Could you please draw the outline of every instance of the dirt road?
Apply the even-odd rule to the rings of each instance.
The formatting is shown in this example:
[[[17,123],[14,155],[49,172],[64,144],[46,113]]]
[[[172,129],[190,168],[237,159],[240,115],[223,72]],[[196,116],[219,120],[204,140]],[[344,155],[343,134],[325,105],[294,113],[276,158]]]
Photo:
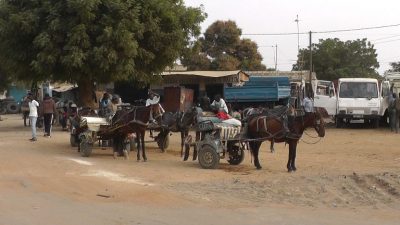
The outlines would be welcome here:
[[[276,144],[276,153],[267,152],[267,144],[263,144],[260,158],[263,169],[259,171],[252,164],[252,159],[248,151],[243,163],[238,166],[231,166],[223,159],[218,170],[205,170],[200,168],[196,161],[184,162],[179,157],[180,146],[178,133],[171,136],[170,147],[166,153],[161,153],[154,142],[147,144],[148,162],[136,162],[134,153],[129,160],[113,159],[111,149],[103,150],[99,148],[88,158],[82,158],[69,144],[69,134],[55,127],[52,138],[44,138],[41,131],[37,142],[29,143],[30,129],[24,127],[20,115],[5,115],[0,123],[0,225],[54,225],[97,224],[101,225],[128,224],[311,224],[400,224],[400,134],[394,134],[383,128],[378,130],[358,128],[337,129],[328,127],[326,137],[315,144],[305,144],[316,140],[311,137],[316,134],[311,129],[298,146],[297,163],[297,173],[287,173],[285,167],[287,159],[288,147],[282,144]]]

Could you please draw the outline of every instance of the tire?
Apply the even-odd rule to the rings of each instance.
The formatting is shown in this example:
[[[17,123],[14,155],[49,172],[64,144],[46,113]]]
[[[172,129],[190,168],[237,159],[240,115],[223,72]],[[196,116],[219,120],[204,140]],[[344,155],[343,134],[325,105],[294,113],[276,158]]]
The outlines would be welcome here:
[[[336,124],[336,128],[342,128],[343,126],[343,119],[341,118],[336,117],[336,121],[335,119]]]
[[[82,157],[89,157],[91,155],[92,151],[92,145],[85,140],[82,140],[80,143],[80,153]]]
[[[199,163],[202,168],[207,169],[215,169],[218,167],[220,159],[219,155],[213,147],[209,145],[203,145],[199,150],[198,155]]]
[[[71,147],[78,147],[79,142],[78,144],[77,140],[76,135],[72,134],[70,134],[70,141]]]
[[[12,103],[8,103],[7,106],[7,112],[10,114],[15,114],[19,113],[19,105],[17,103],[11,102]]]
[[[227,160],[230,165],[238,165],[243,162],[245,155],[244,150],[240,147],[239,143],[229,142],[228,143],[228,147],[227,145],[229,155],[229,159]]]
[[[380,119],[372,119],[372,122],[371,120],[373,128],[379,128],[380,123]]]

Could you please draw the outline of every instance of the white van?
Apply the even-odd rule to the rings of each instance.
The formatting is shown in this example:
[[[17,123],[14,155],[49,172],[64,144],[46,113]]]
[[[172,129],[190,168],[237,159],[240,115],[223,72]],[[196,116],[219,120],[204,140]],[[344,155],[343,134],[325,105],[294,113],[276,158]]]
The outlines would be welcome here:
[[[328,112],[328,114],[334,116],[337,127],[341,127],[346,122],[357,120],[362,120],[366,123],[371,123],[374,127],[378,127],[382,117],[387,114],[388,100],[389,90],[390,86],[388,81],[383,81],[380,86],[377,79],[369,78],[341,78],[338,80],[337,95],[335,95],[335,91],[333,87],[333,83],[328,81],[317,81],[314,93],[315,106],[324,107]],[[326,87],[327,91],[321,92],[317,89],[320,87]]]

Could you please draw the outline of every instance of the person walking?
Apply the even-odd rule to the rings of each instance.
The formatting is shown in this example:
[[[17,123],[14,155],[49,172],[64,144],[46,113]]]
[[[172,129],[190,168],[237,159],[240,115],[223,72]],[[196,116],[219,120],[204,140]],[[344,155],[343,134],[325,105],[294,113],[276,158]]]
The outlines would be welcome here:
[[[33,141],[37,141],[36,132],[36,124],[38,116],[38,111],[39,103],[34,99],[32,94],[28,94],[28,96],[29,104],[28,102],[29,108],[29,118],[31,126],[32,132],[32,138],[28,140]]]
[[[56,112],[56,105],[54,100],[50,97],[48,93],[46,93],[42,104],[42,109],[44,120],[44,132],[45,130],[44,136],[47,137],[51,137],[51,133],[53,117]]]

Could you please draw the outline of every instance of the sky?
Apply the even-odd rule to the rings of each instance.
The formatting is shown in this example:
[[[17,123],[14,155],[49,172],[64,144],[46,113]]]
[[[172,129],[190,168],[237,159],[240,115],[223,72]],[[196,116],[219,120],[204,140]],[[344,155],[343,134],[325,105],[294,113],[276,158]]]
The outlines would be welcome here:
[[[400,0],[394,0],[300,0],[183,0],[187,6],[200,7],[209,15],[201,25],[203,34],[209,25],[218,20],[233,20],[242,30],[242,38],[249,38],[257,43],[259,47],[259,51],[263,57],[263,63],[269,68],[275,68],[274,53],[276,49],[272,46],[277,45],[277,69],[281,71],[290,71],[297,58],[298,46],[305,49],[309,44],[309,35],[299,33],[352,29],[375,27],[399,24],[395,26],[378,29],[360,30],[348,32],[325,33],[312,33],[312,42],[317,44],[319,39],[338,38],[342,41],[366,38],[372,43],[377,51],[380,66],[378,71],[381,75],[390,68],[389,63],[400,61]],[[250,34],[270,34],[272,33],[295,33],[291,35],[281,36],[259,35],[246,35]],[[298,14],[298,29],[295,21]]]

